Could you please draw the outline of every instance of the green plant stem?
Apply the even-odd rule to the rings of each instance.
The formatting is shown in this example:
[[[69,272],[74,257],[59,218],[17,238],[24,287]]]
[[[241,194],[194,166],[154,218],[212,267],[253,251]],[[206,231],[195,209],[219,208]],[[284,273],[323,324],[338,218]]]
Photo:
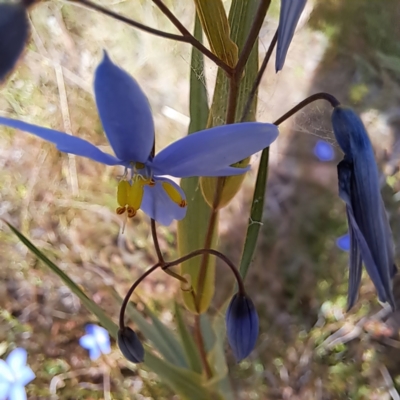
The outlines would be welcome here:
[[[260,0],[260,2],[256,15],[245,43],[241,52],[239,56],[239,59],[235,68],[235,73],[239,76],[239,80],[241,79],[241,75],[244,69],[254,45],[259,35],[260,30],[271,2],[271,0]]]
[[[201,330],[200,320],[200,316],[199,314],[195,314],[194,319],[194,327],[195,339],[200,356],[203,366],[205,372],[208,380],[212,378],[213,374],[210,366],[207,359],[207,353],[206,353],[204,341],[203,336]]]

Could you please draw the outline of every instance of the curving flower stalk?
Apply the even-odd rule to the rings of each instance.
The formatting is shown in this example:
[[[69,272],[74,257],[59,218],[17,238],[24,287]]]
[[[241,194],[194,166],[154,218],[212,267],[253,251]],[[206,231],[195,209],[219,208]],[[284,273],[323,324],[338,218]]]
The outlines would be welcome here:
[[[116,213],[134,217],[140,208],[149,216],[163,225],[168,225],[175,219],[180,220],[185,216],[187,203],[182,189],[173,181],[164,175],[168,175],[179,178],[195,176],[230,176],[245,173],[249,168],[235,168],[231,165],[269,146],[279,136],[276,125],[264,123],[243,123],[221,126],[198,132],[176,141],[154,156],[152,154],[154,143],[154,124],[148,100],[135,80],[123,70],[114,64],[105,51],[103,60],[96,69],[94,87],[96,102],[103,128],[115,155],[106,153],[87,141],[55,130],[34,125],[13,119],[0,117],[0,124],[31,133],[55,144],[60,151],[85,157],[106,165],[121,165],[125,167],[125,175],[118,185],[117,201],[119,205]]]

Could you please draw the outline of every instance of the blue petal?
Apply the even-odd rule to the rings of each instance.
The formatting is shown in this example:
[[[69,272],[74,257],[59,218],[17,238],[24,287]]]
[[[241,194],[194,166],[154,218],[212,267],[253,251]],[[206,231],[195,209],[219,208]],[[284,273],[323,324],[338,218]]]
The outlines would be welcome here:
[[[170,199],[162,186],[162,182],[167,182],[172,185],[178,190],[182,197],[182,200],[186,198],[184,193],[180,186],[169,179],[158,177],[154,177],[155,181],[155,185],[153,186],[146,185],[144,188],[144,194],[141,209],[151,218],[163,225],[167,226],[171,224],[174,219],[179,220],[183,219],[186,214],[187,207],[181,207]]]
[[[17,383],[22,386],[25,386],[34,379],[35,379],[35,375],[31,368],[27,366],[23,366],[18,372],[16,382]]]
[[[10,367],[5,361],[0,359],[0,382],[3,383],[4,381],[11,382],[13,381],[14,377],[13,371],[12,371]]]
[[[6,360],[6,361],[10,368],[13,372],[15,376],[19,373],[20,369],[26,366],[27,357],[27,353],[25,349],[21,348],[16,348],[9,354]]]
[[[103,127],[109,141],[114,151],[118,158],[127,162],[131,161],[136,162],[146,162],[152,149],[154,142],[154,124],[148,100],[135,80],[122,69],[112,63],[106,52],[104,52],[104,58],[97,68],[95,75],[94,87],[97,106]]]
[[[16,384],[15,384],[13,385],[12,385],[9,391],[9,400],[26,400],[27,398],[26,392],[24,387]]]
[[[348,235],[350,240],[350,265],[349,274],[348,295],[347,310],[350,310],[354,305],[358,297],[359,289],[361,283],[362,271],[362,260],[359,246],[357,240],[357,234],[350,224],[350,234]],[[351,219],[351,215],[350,217],[347,210],[348,221],[352,220]],[[346,209],[348,208],[346,205]]]
[[[7,74],[13,69],[24,48],[28,35],[29,25],[27,17],[26,8],[21,4],[12,4],[2,3],[0,6],[0,69],[0,81],[4,79]]]
[[[221,126],[198,132],[187,136],[173,143],[156,155],[151,164],[155,175],[169,175],[179,177],[202,176],[216,176],[216,172],[223,174],[227,173],[230,175],[242,173],[246,171],[240,168],[237,172],[228,166],[244,159],[269,146],[277,137],[279,132],[277,127],[272,124],[249,122]]]
[[[258,336],[259,328],[259,323],[258,316],[253,303],[249,297],[236,293],[233,297],[228,307],[226,315],[226,324],[228,341],[238,362],[247,357],[254,348]]]
[[[94,333],[95,340],[100,350],[103,354],[109,354],[111,351],[109,334],[107,330],[99,326],[95,326]]]
[[[355,126],[360,129],[364,130],[363,125],[361,121],[357,115],[348,108],[339,106],[334,108],[331,118],[334,132],[337,141],[342,150],[345,154],[348,160],[352,160],[352,152],[350,142],[350,138]]]
[[[349,251],[350,249],[350,235],[348,234],[344,234],[346,235],[341,236],[336,239],[336,244],[338,248],[344,251]]]
[[[89,350],[98,346],[97,345],[94,335],[87,334],[87,335],[82,336],[79,340],[79,345],[85,349]]]
[[[306,0],[281,0],[281,5],[279,22],[278,31],[277,46],[276,57],[276,72],[280,71],[283,67],[290,44],[294,35],[295,30],[306,3]]]
[[[0,381],[0,400],[4,400],[8,398],[9,392],[11,385],[9,382],[4,381]]]
[[[331,161],[333,160],[335,155],[334,150],[331,144],[323,140],[318,140],[313,150],[313,151],[315,155],[319,160],[324,162]]]
[[[339,190],[339,196],[345,201],[347,208],[350,230],[358,244],[360,253],[368,273],[376,288],[379,299],[383,302],[389,302],[394,309],[394,302],[391,283],[391,272],[394,264],[387,251],[388,248],[387,237],[382,231],[383,223],[382,218],[380,198],[377,204],[377,208],[368,208],[374,205],[374,197],[370,190],[366,191],[364,196],[360,197],[359,193],[359,189],[368,187],[368,180],[364,181],[354,170],[355,166],[344,159],[338,166]],[[350,265],[350,269],[358,268],[356,264]],[[358,276],[356,272],[350,271],[350,275]],[[370,182],[373,183],[373,174]],[[368,170],[368,166],[364,167]]]
[[[103,152],[91,143],[77,137],[61,132],[16,120],[8,118],[0,117],[0,125],[6,126],[28,132],[55,144],[59,151],[89,158],[100,163],[108,165],[115,165],[122,164],[120,160],[109,154]]]

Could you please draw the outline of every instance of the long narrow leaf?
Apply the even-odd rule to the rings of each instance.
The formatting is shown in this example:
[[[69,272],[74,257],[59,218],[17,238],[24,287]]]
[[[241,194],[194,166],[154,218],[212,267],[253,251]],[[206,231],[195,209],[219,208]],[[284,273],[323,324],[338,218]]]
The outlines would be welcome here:
[[[202,364],[199,353],[194,340],[193,337],[188,330],[186,325],[184,322],[180,307],[177,302],[175,304],[175,313],[179,335],[181,339],[186,355],[188,361],[192,370],[200,374],[202,373]]]
[[[204,199],[200,190],[199,177],[181,179],[181,186],[186,194],[188,205],[186,217],[182,220],[178,222],[178,249],[180,256],[185,255],[204,246],[204,242],[211,211]],[[203,55],[197,49],[192,48],[190,83],[190,122],[188,134],[205,129],[209,112],[207,98],[207,92],[204,73],[204,62]],[[215,259],[210,257],[205,282],[205,288],[200,305],[200,310],[207,309],[214,294],[215,266]],[[193,287],[196,288],[198,280],[198,272],[200,268],[201,257],[197,257],[185,262],[181,266],[181,275],[190,274]],[[182,296],[186,307],[192,312],[196,311],[192,295],[187,292],[182,292]],[[194,35],[198,41],[202,41],[202,32],[200,22],[196,16]],[[216,247],[216,235],[214,235],[212,247]]]
[[[114,323],[106,316],[101,308],[95,303],[81,290],[77,284],[70,279],[66,273],[65,273],[41,252],[41,251],[10,223],[6,222],[9,227],[12,231],[21,241],[24,245],[42,261],[57,275],[58,275],[69,288],[81,301],[86,308],[96,316],[101,324],[109,331],[110,335],[116,338],[117,336],[118,326]]]

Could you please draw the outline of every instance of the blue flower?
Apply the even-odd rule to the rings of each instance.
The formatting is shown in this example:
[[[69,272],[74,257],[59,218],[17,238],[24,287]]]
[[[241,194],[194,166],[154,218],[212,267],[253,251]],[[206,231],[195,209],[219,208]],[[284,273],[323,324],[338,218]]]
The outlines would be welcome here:
[[[103,328],[93,324],[86,325],[86,335],[80,338],[79,343],[82,347],[89,351],[89,356],[91,360],[95,360],[99,358],[101,354],[109,354],[111,351],[109,335],[107,330]]]
[[[17,4],[1,3],[0,8],[0,81],[4,79],[7,74],[13,69],[24,48],[28,36],[29,26],[26,10],[24,4]]]
[[[350,236],[347,232],[347,234],[341,236],[336,239],[336,244],[338,248],[344,251],[349,251],[350,249]]]
[[[35,375],[31,368],[26,365],[27,357],[27,353],[25,349],[20,348],[16,348],[7,357],[6,361],[0,359],[0,399],[19,400],[23,400],[27,398],[24,387],[35,378]]]
[[[116,156],[105,153],[92,144],[82,139],[54,130],[7,118],[0,117],[0,124],[32,133],[55,144],[60,151],[86,157],[107,165],[121,165],[125,167],[125,174],[118,186],[117,198],[119,205],[116,213],[133,217],[139,208],[152,218],[164,225],[169,225],[173,219],[182,219],[186,213],[186,205],[185,195],[180,187],[171,180],[162,176],[168,175],[180,178],[194,176],[224,176],[237,175],[246,172],[249,168],[235,168],[230,165],[243,159],[270,145],[279,136],[276,125],[263,123],[244,123],[221,126],[195,133],[173,143],[153,157],[152,150],[154,143],[154,125],[150,108],[146,97],[135,80],[124,71],[112,63],[106,52],[102,61],[96,70],[94,86],[96,102],[102,124],[108,140]]]
[[[331,144],[323,140],[318,140],[313,150],[314,154],[319,160],[324,162],[331,161],[333,160],[335,155],[334,150]]]
[[[248,296],[236,293],[233,297],[228,307],[226,315],[226,324],[228,341],[238,363],[239,362],[248,356],[254,348],[258,336],[259,328],[259,321],[257,313],[252,301]]]
[[[351,109],[338,106],[334,110],[332,116],[332,122],[335,135],[338,142],[345,155],[343,160],[338,164],[339,195],[346,204],[350,238],[350,262],[348,300],[348,309],[352,307],[357,299],[362,273],[361,266],[363,262],[370,277],[376,288],[380,301],[389,303],[395,309],[391,280],[397,270],[394,261],[394,253],[392,235],[380,191],[378,169],[376,163],[372,146],[362,121]]]
[[[295,32],[295,30],[302,12],[306,4],[306,0],[281,0],[280,16],[279,20],[277,44],[276,59],[275,67],[277,72],[283,68],[288,50],[289,47]]]

